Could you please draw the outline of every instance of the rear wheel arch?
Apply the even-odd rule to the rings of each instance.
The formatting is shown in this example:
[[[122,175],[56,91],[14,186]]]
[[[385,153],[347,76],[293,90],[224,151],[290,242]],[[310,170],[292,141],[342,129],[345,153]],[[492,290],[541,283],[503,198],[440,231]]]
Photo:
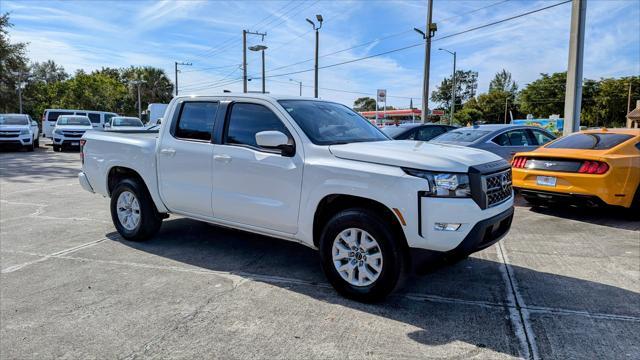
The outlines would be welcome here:
[[[114,166],[107,172],[107,187],[108,195],[110,196],[117,185],[123,180],[128,178],[138,180],[146,189],[148,193],[149,191],[148,186],[140,174],[135,170],[127,167],[119,166]]]

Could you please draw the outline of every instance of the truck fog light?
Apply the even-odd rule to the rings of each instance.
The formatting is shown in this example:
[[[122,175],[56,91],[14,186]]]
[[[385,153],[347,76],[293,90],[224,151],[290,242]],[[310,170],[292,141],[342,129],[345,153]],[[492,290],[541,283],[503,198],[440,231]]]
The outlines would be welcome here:
[[[436,222],[434,225],[434,230],[439,231],[456,231],[460,228],[461,224],[457,223],[442,223]]]

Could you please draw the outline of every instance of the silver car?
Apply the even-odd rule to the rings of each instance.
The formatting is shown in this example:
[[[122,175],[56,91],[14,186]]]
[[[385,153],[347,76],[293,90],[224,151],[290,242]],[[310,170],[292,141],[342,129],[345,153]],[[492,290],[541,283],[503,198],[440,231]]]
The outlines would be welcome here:
[[[448,144],[453,144],[477,148],[492,152],[510,161],[515,153],[520,152],[531,151],[548,142],[557,138],[552,133],[539,127],[528,126],[492,124],[490,125],[478,125],[456,129],[443,134],[430,141],[434,142]]]

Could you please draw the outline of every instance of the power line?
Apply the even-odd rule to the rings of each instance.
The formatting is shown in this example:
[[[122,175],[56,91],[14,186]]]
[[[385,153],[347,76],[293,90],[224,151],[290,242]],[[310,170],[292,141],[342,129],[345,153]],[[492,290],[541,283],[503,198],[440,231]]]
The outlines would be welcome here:
[[[436,38],[433,41],[441,40],[464,34],[502,23],[539,12],[570,2],[572,0],[566,0],[561,2],[517,15],[489,23],[471,28],[458,32]],[[423,45],[422,41],[421,43],[406,46],[370,55],[345,61],[319,67],[319,69],[324,69],[343,65],[355,62],[369,59],[405,50]],[[312,69],[308,69],[302,70],[279,74],[264,76],[268,78],[286,76],[314,71],[313,67]],[[260,77],[253,77],[260,80]]]

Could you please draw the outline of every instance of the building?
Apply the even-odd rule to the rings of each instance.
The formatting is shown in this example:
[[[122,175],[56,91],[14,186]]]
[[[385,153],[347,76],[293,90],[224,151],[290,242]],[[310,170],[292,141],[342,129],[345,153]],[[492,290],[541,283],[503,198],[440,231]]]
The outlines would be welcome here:
[[[638,100],[636,104],[636,108],[634,109],[626,115],[627,121],[627,128],[640,128],[640,100]]]

